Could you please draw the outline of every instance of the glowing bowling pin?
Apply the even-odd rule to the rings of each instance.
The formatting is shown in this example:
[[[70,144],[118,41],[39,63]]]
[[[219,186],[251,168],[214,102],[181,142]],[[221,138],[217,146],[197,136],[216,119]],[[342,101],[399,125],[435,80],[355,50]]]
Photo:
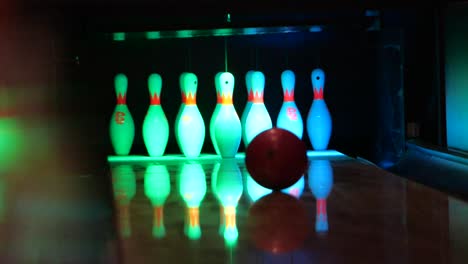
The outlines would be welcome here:
[[[316,199],[316,223],[315,228],[317,232],[324,232],[328,231],[328,227],[327,210],[326,200],[332,189],[333,185],[333,170],[329,160],[312,160],[310,164],[308,173],[309,179],[308,181],[309,187],[313,195]]]
[[[160,104],[160,96],[162,84],[162,80],[160,74],[151,74],[148,79],[148,83],[150,98],[150,105],[144,120],[143,125],[143,137],[145,145],[150,156],[156,157],[163,155],[166,148],[168,142],[169,132],[169,126],[168,121],[162,108]]]
[[[126,238],[131,236],[130,212],[130,205],[131,201],[136,193],[136,177],[134,171],[130,165],[119,165],[111,169],[112,180],[114,196],[117,204],[117,210],[119,226],[119,231],[122,237]]]
[[[258,71],[254,71],[251,76],[251,81],[252,87],[249,94],[249,99],[252,103],[246,119],[245,128],[246,137],[247,145],[259,134],[264,131],[272,128],[272,122],[269,114],[265,106],[263,99],[265,82],[265,78],[263,73]]]
[[[219,153],[224,158],[234,158],[237,152],[240,144],[242,131],[241,123],[233,104],[234,76],[228,72],[223,72],[216,75],[215,80],[217,91],[218,104],[212,117],[212,120],[210,126],[212,141]]]
[[[250,97],[251,91],[251,77],[254,72],[255,71],[251,70],[246,73],[245,78],[245,82],[247,90],[248,100],[241,117],[242,136],[242,140],[244,143],[245,147],[247,147],[247,141],[246,137],[247,133],[246,134],[245,126],[247,118],[249,112],[253,102],[251,100],[252,98]]]
[[[199,212],[199,208],[202,201],[203,200],[207,190],[205,173],[201,164],[194,162],[188,162],[183,164],[179,176],[179,192],[186,205],[184,232],[190,240],[198,240],[202,235],[199,219],[200,219]]]
[[[230,244],[236,241],[238,237],[238,231],[236,223],[236,208],[243,192],[243,186],[242,175],[235,159],[223,159],[218,171],[216,182],[216,188],[218,196],[218,199],[223,208],[224,218],[224,223],[223,236],[226,242]]]
[[[150,164],[146,169],[144,176],[144,192],[146,196],[151,202],[154,211],[153,218],[153,226],[152,231],[153,237],[158,238],[162,238],[165,236],[164,215],[164,205],[166,200],[170,193],[170,176],[168,171],[165,165],[156,165]]]
[[[210,132],[210,137],[212,141],[215,150],[215,154],[220,155],[218,145],[215,140],[216,140],[214,133],[215,129],[214,123],[216,120],[216,118],[215,118],[218,114],[220,110],[221,106],[221,104],[218,96],[219,92],[219,82],[217,81],[219,77],[222,72],[218,72],[215,76],[214,81],[217,98],[217,103],[211,119],[210,122],[210,128],[209,126]]]
[[[332,128],[332,122],[330,113],[326,104],[324,100],[324,93],[325,75],[322,69],[314,69],[311,74],[312,86],[313,84],[314,99],[311,107],[308,114],[307,121],[307,128],[309,137],[314,150],[326,150],[331,136]]]
[[[127,77],[123,74],[117,74],[114,79],[115,90],[117,98],[117,103],[110,121],[110,136],[112,145],[116,154],[119,155],[129,155],[133,142],[135,133],[135,128],[133,119],[129,110],[126,104],[126,99],[128,82]]]
[[[182,103],[177,116],[175,124],[176,138],[178,145],[182,152],[186,157],[193,158],[199,156],[205,139],[205,126],[204,121],[198,108],[196,102],[196,95],[198,82],[196,74],[191,73],[182,73],[179,80],[182,96]]]
[[[295,74],[290,70],[285,70],[281,75],[281,80],[283,91],[283,103],[278,116],[277,121],[277,127],[282,128],[288,130],[294,134],[299,138],[302,139],[303,133],[303,122],[302,117],[295,103],[294,98]]]

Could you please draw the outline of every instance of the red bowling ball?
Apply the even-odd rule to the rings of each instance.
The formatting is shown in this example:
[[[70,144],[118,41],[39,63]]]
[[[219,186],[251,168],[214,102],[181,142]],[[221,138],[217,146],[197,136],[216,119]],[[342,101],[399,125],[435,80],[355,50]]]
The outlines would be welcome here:
[[[274,192],[258,200],[249,210],[247,221],[251,241],[259,249],[276,254],[288,253],[301,247],[306,239],[310,234],[310,224],[307,218],[307,211],[302,201],[298,200],[291,196],[280,192]]]
[[[264,187],[275,190],[280,190],[289,187],[299,180],[306,170],[308,165],[307,151],[305,143],[294,134],[286,130],[278,128],[273,128],[263,132],[258,135],[251,141],[246,150],[246,156],[245,161],[247,170],[255,181]]]

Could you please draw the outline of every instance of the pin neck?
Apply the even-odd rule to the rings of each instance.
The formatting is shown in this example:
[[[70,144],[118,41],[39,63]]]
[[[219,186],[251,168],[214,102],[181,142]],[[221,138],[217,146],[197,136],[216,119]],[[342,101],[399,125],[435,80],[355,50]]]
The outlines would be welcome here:
[[[199,208],[197,207],[191,207],[187,209],[188,218],[189,226],[194,227],[200,226],[199,225]]]
[[[162,206],[158,206],[154,208],[154,226],[159,227],[163,225],[163,208]]]
[[[225,216],[225,224],[226,228],[235,228],[236,226],[236,210],[234,206],[229,206],[224,209]]]
[[[294,100],[294,91],[293,89],[289,90],[290,89],[285,89],[283,96],[284,94],[284,102],[293,102]]]
[[[326,199],[317,199],[316,203],[317,209],[317,215],[325,215],[327,214],[326,205]]]
[[[228,105],[232,105],[233,103],[233,98],[231,93],[226,93],[226,94],[219,92],[217,94],[217,103],[219,104]]]
[[[117,105],[122,105],[126,104],[126,93],[121,94],[120,92],[117,96]]]
[[[156,93],[155,93],[151,95],[150,93],[150,105],[160,105],[160,96]]]
[[[250,90],[248,97],[248,101],[254,103],[262,103],[264,102],[263,97],[263,91],[261,92]]]
[[[323,87],[319,87],[318,89],[314,89],[313,91],[314,95],[314,100],[323,100],[324,98]]]
[[[195,92],[193,95],[191,92],[187,93],[187,94],[183,92],[182,95],[182,103],[183,103],[187,105],[196,105],[196,96]]]

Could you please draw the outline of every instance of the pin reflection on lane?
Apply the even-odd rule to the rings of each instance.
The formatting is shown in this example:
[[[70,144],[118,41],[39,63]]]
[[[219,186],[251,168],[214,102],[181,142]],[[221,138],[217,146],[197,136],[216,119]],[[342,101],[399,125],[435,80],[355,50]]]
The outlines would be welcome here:
[[[310,189],[312,193],[316,199],[316,221],[315,228],[316,232],[327,232],[329,228],[328,226],[327,211],[327,206],[326,201],[333,187],[333,170],[329,160],[312,160],[308,172],[308,184]]]
[[[215,192],[221,207],[220,228],[220,233],[224,238],[227,244],[233,244],[237,241],[238,235],[238,231],[236,223],[236,209],[243,192],[243,186],[242,175],[235,159],[223,159],[220,163],[219,168],[216,173]]]
[[[120,235],[124,238],[127,238],[131,236],[130,204],[136,193],[136,176],[134,171],[131,165],[117,165],[111,169],[113,186],[115,201],[117,204],[117,211]]]
[[[164,205],[168,196],[169,196],[171,187],[170,180],[170,175],[167,169],[166,165],[148,165],[145,171],[144,180],[144,192],[146,196],[150,201],[153,208],[153,222],[152,233],[153,237],[158,238],[163,238],[166,233],[164,223]]]
[[[199,210],[200,205],[204,198],[207,190],[205,172],[201,164],[193,161],[188,161],[182,165],[182,167],[177,178],[178,180],[179,193],[186,205],[186,211],[184,228],[184,232],[187,237],[192,240],[197,240],[201,238],[202,232],[199,219],[200,219]]]

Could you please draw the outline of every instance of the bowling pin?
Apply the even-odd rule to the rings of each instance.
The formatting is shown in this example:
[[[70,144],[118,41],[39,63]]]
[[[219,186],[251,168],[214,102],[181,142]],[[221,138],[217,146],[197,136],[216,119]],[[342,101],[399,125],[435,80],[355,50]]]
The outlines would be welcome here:
[[[217,73],[215,77],[215,81],[217,89],[217,96],[218,102],[210,124],[210,129],[212,141],[222,158],[234,158],[238,150],[240,144],[242,131],[240,119],[234,107],[232,97],[233,97],[234,83],[234,76],[228,72]]]
[[[272,122],[269,114],[265,106],[263,98],[264,92],[265,78],[263,73],[258,71],[254,71],[251,76],[251,81],[252,87],[249,94],[249,100],[252,104],[246,118],[245,129],[247,146],[256,136],[262,132],[272,128]]]
[[[119,227],[119,231],[122,237],[127,238],[131,236],[130,211],[130,204],[136,193],[136,177],[135,173],[130,165],[118,165],[118,166],[111,168],[112,182],[114,195],[117,205],[117,210]]]
[[[150,105],[143,123],[143,137],[145,145],[150,156],[154,157],[158,157],[163,155],[168,142],[169,132],[169,124],[164,112],[160,104],[160,96],[162,84],[162,80],[160,74],[151,74],[148,79],[148,85],[150,97]]]
[[[219,82],[217,81],[219,77],[219,75],[223,72],[218,72],[215,76],[214,81],[217,98],[217,103],[211,119],[210,122],[210,137],[212,141],[215,150],[215,154],[220,155],[218,145],[215,140],[216,140],[214,133],[215,128],[214,123],[216,119],[215,117],[217,116],[221,107],[220,101],[218,96],[219,90]]]
[[[243,191],[243,186],[242,175],[235,159],[222,159],[217,175],[216,182],[216,188],[219,202],[223,208],[224,217],[223,218],[224,225],[223,232],[223,237],[228,244],[234,243],[238,237],[238,231],[236,223],[236,209]]]
[[[281,75],[281,80],[283,92],[283,103],[278,116],[277,121],[277,127],[282,128],[291,132],[301,139],[303,135],[303,122],[302,117],[295,103],[294,99],[295,77],[294,73],[290,70],[285,70]]]
[[[144,176],[144,192],[146,196],[150,201],[152,205],[154,214],[153,215],[153,226],[152,231],[153,237],[158,238],[162,238],[165,236],[164,215],[164,205],[166,200],[170,193],[170,176],[166,166],[164,165],[155,165],[151,164],[146,168]]]
[[[247,147],[247,143],[245,126],[248,114],[250,110],[252,103],[250,96],[251,92],[251,77],[253,72],[255,71],[251,70],[247,72],[245,76],[245,81],[247,90],[248,100],[245,107],[241,117],[242,136],[242,140],[244,143],[245,147]]]
[[[332,122],[330,113],[326,104],[324,100],[324,93],[325,75],[322,69],[316,69],[311,72],[311,77],[314,95],[314,99],[308,114],[307,121],[307,129],[310,140],[314,150],[326,150],[331,136],[332,128]]]
[[[205,173],[201,164],[194,162],[185,162],[182,166],[179,176],[179,193],[184,201],[186,206],[185,222],[184,227],[184,232],[187,237],[192,240],[198,240],[201,236],[202,233],[200,225],[199,207],[205,195],[207,190]]]
[[[118,155],[129,155],[133,142],[135,133],[135,128],[133,119],[129,110],[126,104],[126,99],[128,82],[127,77],[123,74],[117,74],[114,80],[115,90],[117,98],[117,104],[113,113],[112,117],[110,121],[110,136],[112,145],[117,156]]]
[[[313,195],[316,199],[316,223],[315,228],[317,232],[324,232],[328,231],[327,206],[326,201],[332,189],[333,185],[333,170],[329,160],[311,160],[308,172],[309,179],[308,180],[309,187]]]
[[[175,124],[176,138],[179,147],[184,155],[189,158],[194,158],[199,156],[205,139],[205,124],[200,112],[196,103],[196,96],[198,81],[197,76],[192,73],[182,73],[179,80],[182,96],[182,103],[177,116]]]

